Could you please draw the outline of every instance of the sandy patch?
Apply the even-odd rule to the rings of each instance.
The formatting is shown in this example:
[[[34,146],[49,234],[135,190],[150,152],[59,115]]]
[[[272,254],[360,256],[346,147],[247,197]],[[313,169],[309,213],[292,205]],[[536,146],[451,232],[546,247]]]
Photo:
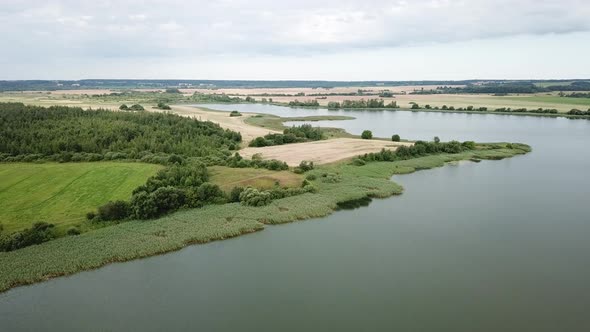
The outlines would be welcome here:
[[[302,143],[256,148],[249,147],[238,151],[243,157],[250,158],[255,154],[260,153],[263,159],[276,159],[284,161],[290,166],[297,166],[302,160],[311,161],[317,164],[324,164],[352,158],[365,153],[376,152],[385,149],[395,150],[399,146],[406,145],[412,145],[412,143],[400,142],[392,142],[380,140],[369,140],[348,138],[333,139]]]

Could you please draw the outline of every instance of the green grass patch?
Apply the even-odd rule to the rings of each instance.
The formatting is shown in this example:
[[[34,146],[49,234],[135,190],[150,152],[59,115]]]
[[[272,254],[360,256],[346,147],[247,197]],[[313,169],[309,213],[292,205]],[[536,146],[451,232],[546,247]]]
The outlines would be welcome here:
[[[351,120],[356,118],[348,116],[317,116],[295,117],[283,117],[272,115],[263,114],[259,114],[248,118],[245,121],[245,123],[274,130],[282,131],[287,127],[282,123],[292,121],[315,121],[338,120]]]
[[[245,187],[250,186],[264,190],[273,188],[277,185],[281,187],[300,187],[304,177],[289,171],[272,171],[264,169],[254,168],[232,168],[221,166],[213,166],[208,168],[210,179],[211,182],[218,185],[223,191],[228,192],[235,187]]]
[[[360,200],[368,197],[383,198],[402,193],[403,187],[390,180],[391,175],[408,173],[418,170],[442,166],[447,162],[476,159],[499,159],[529,152],[530,148],[524,144],[501,144],[479,145],[477,149],[456,154],[441,154],[394,162],[370,162],[363,166],[356,166],[346,163],[319,167],[307,173],[315,175],[312,184],[318,188],[317,193],[308,193],[276,200],[264,207],[251,207],[238,204],[209,205],[204,208],[180,211],[156,220],[127,222],[99,229],[76,236],[63,237],[55,240],[10,252],[0,252],[0,292],[16,286],[46,280],[50,278],[99,267],[109,263],[125,261],[180,249],[188,245],[224,239],[264,229],[264,224],[277,224],[328,215],[338,208],[338,203]]]
[[[4,227],[4,232],[8,233],[21,230],[31,226],[35,221],[43,221],[55,224],[58,230],[64,230],[68,227],[80,224],[85,218],[86,213],[111,200],[124,199],[129,199],[133,190],[145,182],[147,178],[155,174],[162,166],[150,164],[137,163],[95,162],[93,163],[45,163],[41,164],[19,163],[12,163],[0,164],[0,219]]]

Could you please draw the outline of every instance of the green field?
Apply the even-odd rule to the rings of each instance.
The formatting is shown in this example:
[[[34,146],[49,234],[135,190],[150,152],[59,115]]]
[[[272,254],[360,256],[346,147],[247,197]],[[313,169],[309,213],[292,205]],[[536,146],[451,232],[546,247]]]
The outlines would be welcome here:
[[[28,227],[39,220],[55,224],[59,229],[63,230],[70,226],[76,225],[84,220],[85,213],[94,210],[100,205],[112,200],[121,199],[129,199],[133,190],[138,186],[144,183],[149,176],[154,175],[161,166],[151,164],[135,163],[97,162],[93,163],[51,163],[37,164],[23,163],[0,164],[0,221],[3,225],[5,232],[17,231]]]
[[[536,95],[532,96],[510,96],[502,97],[502,99],[517,101],[533,103],[538,103],[558,105],[560,104],[571,105],[590,106],[590,98],[579,98],[565,97],[561,97],[554,95]]]

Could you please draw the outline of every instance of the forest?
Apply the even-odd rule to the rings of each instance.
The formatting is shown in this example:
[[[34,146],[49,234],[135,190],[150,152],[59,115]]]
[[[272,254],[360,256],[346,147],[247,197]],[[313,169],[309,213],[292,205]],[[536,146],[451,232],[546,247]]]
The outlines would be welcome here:
[[[241,133],[223,129],[219,125],[171,114],[144,112],[114,112],[106,110],[85,110],[75,107],[53,106],[49,107],[29,106],[19,103],[0,103],[0,160],[14,161],[50,160],[63,162],[74,161],[88,161],[122,159],[148,160],[155,155],[181,155],[185,157],[205,157],[209,156],[222,157],[229,153],[223,151],[236,150],[241,142]]]

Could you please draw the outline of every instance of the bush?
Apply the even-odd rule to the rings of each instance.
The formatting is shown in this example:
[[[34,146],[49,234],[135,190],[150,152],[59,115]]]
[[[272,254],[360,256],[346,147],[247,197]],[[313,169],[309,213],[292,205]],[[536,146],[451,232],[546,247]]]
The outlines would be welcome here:
[[[36,222],[31,228],[6,236],[0,237],[0,251],[11,251],[29,246],[31,245],[38,244],[48,241],[56,237],[54,230],[54,225],[44,222]]]
[[[157,107],[158,109],[167,110],[171,110],[171,107],[163,102],[158,102]]]
[[[111,201],[102,206],[98,207],[98,216],[100,220],[108,221],[125,219],[130,216],[130,207],[129,203],[121,200],[116,201]]]
[[[239,198],[241,204],[249,206],[261,206],[268,205],[272,200],[270,193],[265,191],[260,191],[257,189],[251,187],[247,187],[240,193]]]
[[[399,142],[401,139],[399,135],[398,134],[394,134],[392,137],[392,141],[397,142]]]
[[[358,166],[362,166],[366,164],[367,163],[363,160],[359,158],[355,158],[352,162],[353,165]]]
[[[239,112],[235,110],[230,112],[230,117],[236,117],[241,116],[243,115]]]
[[[136,104],[132,105],[129,109],[129,110],[134,111],[141,111],[145,110],[143,106],[138,104]]]
[[[339,174],[333,173],[324,173],[320,179],[322,182],[327,183],[336,183],[341,182],[342,178]]]
[[[66,233],[68,234],[66,235],[73,236],[81,234],[80,230],[79,229],[75,227],[72,227],[68,229]]]
[[[314,163],[312,162],[305,161],[301,161],[298,167],[302,172],[306,172],[314,169]]]
[[[437,136],[434,137],[434,142],[436,143],[440,143],[440,138]]]
[[[317,176],[314,174],[308,174],[305,179],[309,181],[313,181],[317,179]]]
[[[240,200],[240,195],[244,190],[244,188],[242,187],[234,187],[231,191],[229,195],[229,201],[232,202],[239,202]]]
[[[364,130],[361,135],[361,138],[364,139],[372,139],[373,136],[371,131],[369,130]]]
[[[86,213],[86,219],[88,220],[92,220],[96,217],[96,213],[94,212],[90,212]]]
[[[3,224],[0,223],[0,234],[3,232],[4,228]]]
[[[129,108],[126,104],[122,104],[119,108],[121,110],[129,110]]]
[[[200,201],[206,203],[218,203],[222,201],[224,197],[223,191],[216,185],[212,183],[204,182],[197,190],[197,196]]]
[[[411,107],[411,109],[420,109],[420,107],[417,103],[413,103]]]

